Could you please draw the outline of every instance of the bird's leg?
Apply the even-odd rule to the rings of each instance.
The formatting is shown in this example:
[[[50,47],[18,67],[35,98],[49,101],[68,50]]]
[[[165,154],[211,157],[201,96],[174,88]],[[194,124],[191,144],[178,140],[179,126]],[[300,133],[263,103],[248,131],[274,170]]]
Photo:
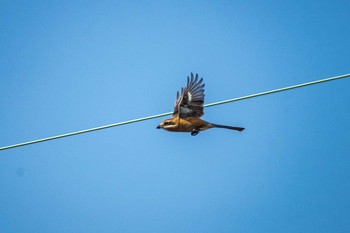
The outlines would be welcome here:
[[[199,130],[195,129],[193,129],[191,133],[192,136],[196,136],[199,132]]]

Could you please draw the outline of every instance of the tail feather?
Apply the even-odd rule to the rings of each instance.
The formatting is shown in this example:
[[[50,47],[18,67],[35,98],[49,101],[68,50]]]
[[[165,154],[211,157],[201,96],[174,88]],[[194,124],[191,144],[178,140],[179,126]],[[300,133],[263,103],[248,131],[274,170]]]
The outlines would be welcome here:
[[[244,130],[245,128],[240,127],[230,126],[215,124],[211,123],[214,127],[219,128],[223,128],[227,129],[240,131],[240,132]]]

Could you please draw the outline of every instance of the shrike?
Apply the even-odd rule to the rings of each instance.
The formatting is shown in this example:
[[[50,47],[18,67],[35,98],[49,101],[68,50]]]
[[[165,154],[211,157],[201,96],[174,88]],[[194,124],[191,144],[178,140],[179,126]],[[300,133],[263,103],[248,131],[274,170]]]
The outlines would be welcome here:
[[[203,131],[212,128],[223,128],[233,130],[242,131],[245,129],[241,127],[228,126],[216,124],[207,122],[199,118],[204,114],[203,108],[204,100],[204,87],[203,78],[199,79],[198,74],[194,76],[191,72],[191,78],[187,77],[187,85],[185,88],[181,88],[181,95],[177,91],[177,95],[172,118],[164,120],[157,126],[158,129],[162,128],[162,129],[173,132],[191,132],[192,136],[198,135],[199,131]]]

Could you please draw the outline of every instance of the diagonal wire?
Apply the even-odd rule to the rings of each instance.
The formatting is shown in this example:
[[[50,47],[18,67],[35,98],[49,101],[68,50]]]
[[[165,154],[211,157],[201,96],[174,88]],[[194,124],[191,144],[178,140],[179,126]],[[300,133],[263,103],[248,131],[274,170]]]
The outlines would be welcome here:
[[[168,112],[164,113],[135,119],[116,123],[102,126],[68,133],[50,137],[44,138],[26,142],[20,143],[2,147],[0,147],[0,150],[4,150],[13,148],[42,142],[72,136],[76,135],[90,132],[119,126],[138,122],[167,116],[172,114],[172,112]],[[344,78],[350,77],[350,74],[346,74],[337,76],[304,83],[286,87],[272,90],[258,93],[245,96],[231,99],[212,103],[204,105],[204,107],[210,107],[214,106],[228,103],[247,99],[256,97],[275,93],[289,90],[303,87],[322,83],[336,80]]]

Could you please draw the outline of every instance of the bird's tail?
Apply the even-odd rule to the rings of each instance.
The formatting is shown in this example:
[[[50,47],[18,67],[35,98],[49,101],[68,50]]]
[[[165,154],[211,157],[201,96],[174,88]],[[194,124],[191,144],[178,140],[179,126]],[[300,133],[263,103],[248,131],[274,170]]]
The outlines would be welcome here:
[[[223,128],[227,129],[240,131],[240,132],[244,130],[246,128],[238,127],[230,126],[215,124],[211,123],[212,126],[213,124],[213,127],[219,128]]]

